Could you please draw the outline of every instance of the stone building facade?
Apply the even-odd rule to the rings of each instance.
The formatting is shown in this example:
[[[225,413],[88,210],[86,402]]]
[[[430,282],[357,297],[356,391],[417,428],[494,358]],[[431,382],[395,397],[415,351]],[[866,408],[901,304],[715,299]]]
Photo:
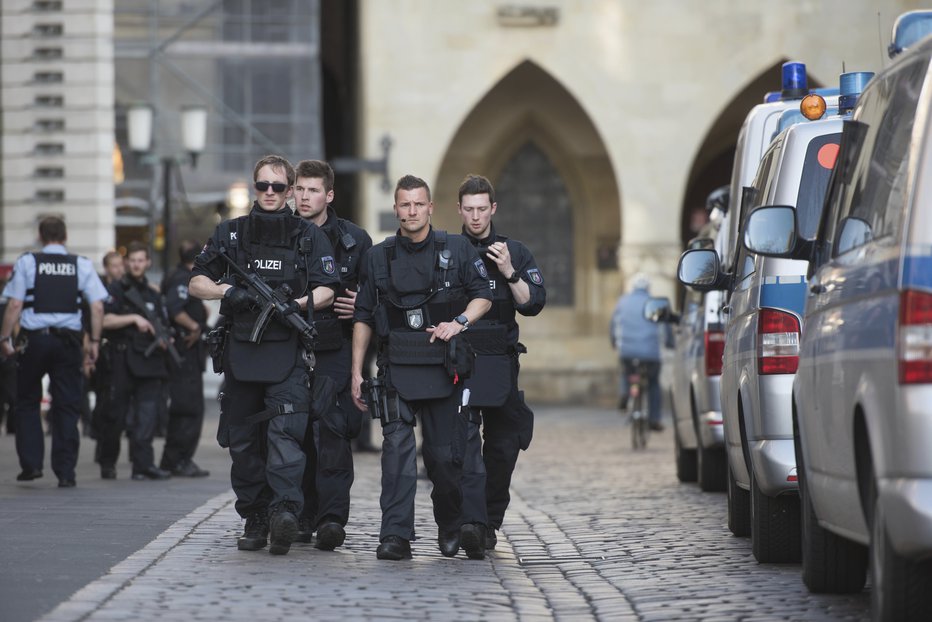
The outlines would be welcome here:
[[[158,172],[121,184],[114,183],[113,144],[125,145],[125,110],[131,99],[151,97],[154,83],[163,102],[184,102],[194,94],[210,106],[208,145],[196,169],[184,168],[186,191],[219,201],[233,182],[247,183],[249,172],[223,166],[235,157],[248,162],[256,154],[229,141],[238,133],[272,138],[289,157],[355,156],[356,160],[380,157],[386,135],[391,139],[386,175],[362,173],[351,193],[343,177],[337,198],[354,197],[342,212],[368,228],[376,240],[394,231],[389,186],[405,172],[422,176],[433,186],[436,226],[457,231],[456,188],[465,173],[483,173],[497,185],[501,231],[525,242],[540,260],[551,298],[543,315],[522,322],[522,336],[531,353],[522,362],[525,389],[537,400],[613,402],[617,364],[606,331],[614,302],[635,271],[653,276],[654,293],[675,296],[674,265],[710,190],[728,181],[737,132],[747,111],[779,83],[779,66],[786,60],[804,61],[813,84],[833,86],[843,69],[877,71],[889,62],[884,51],[895,16],[920,6],[909,0],[786,0],[782,2],[583,0],[285,0],[275,3],[253,0],[216,4],[203,0],[3,0],[0,51],[0,250],[5,263],[35,245],[35,222],[44,213],[65,214],[73,250],[97,258],[115,242],[116,199],[134,192],[153,210],[158,206]],[[283,82],[260,63],[297,62],[290,75],[301,75],[301,62],[323,65],[323,114],[295,89],[271,127],[253,131],[266,120],[261,109],[250,122],[225,89],[237,85],[237,53],[256,84],[265,76],[272,94]],[[156,52],[196,76],[191,85],[169,75],[155,82],[136,59],[126,8],[163,14],[159,28],[136,22],[134,32],[159,44]],[[323,117],[323,137],[340,136],[343,150],[315,152],[281,126],[281,118]],[[300,32],[280,31],[276,5]],[[141,166],[126,152],[128,171]],[[161,144],[178,142],[162,133]],[[266,139],[254,148],[272,149]]]

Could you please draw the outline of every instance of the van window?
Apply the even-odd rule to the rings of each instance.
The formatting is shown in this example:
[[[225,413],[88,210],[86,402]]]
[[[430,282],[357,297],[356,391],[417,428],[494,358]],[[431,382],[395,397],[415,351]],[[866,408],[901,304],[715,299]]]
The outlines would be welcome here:
[[[806,239],[814,239],[817,231],[828,185],[837,155],[841,134],[835,133],[813,138],[808,145],[803,164],[796,204],[797,221],[800,236]]]
[[[909,64],[887,77],[866,95],[856,118],[867,127],[859,156],[846,191],[842,193],[841,202],[827,233],[833,241],[833,256],[849,251],[871,241],[899,235],[905,209],[906,191],[905,186],[909,147],[919,96],[926,72],[928,60],[921,60]],[[844,249],[836,244],[841,221],[852,216],[866,224],[864,235],[855,237],[862,242],[853,244],[849,240]]]

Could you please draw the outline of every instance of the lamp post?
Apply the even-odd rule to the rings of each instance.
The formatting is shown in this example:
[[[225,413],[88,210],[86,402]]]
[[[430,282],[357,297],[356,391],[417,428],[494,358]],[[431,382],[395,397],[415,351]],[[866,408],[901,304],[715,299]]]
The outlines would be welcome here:
[[[162,179],[163,193],[162,216],[163,239],[162,258],[163,271],[166,275],[170,267],[171,195],[171,176],[172,168],[188,159],[192,168],[196,167],[197,157],[204,149],[206,143],[207,111],[205,106],[195,105],[181,107],[181,137],[184,154],[178,155],[164,153],[160,156],[150,154],[154,112],[153,107],[148,104],[135,104],[129,108],[127,115],[129,145],[132,151],[141,154],[151,162],[160,161],[162,168]]]

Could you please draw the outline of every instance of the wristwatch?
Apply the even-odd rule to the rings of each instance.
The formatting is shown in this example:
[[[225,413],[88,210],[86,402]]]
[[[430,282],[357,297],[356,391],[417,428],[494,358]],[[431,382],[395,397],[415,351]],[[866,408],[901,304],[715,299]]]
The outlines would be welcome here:
[[[470,324],[468,319],[465,314],[460,314],[453,320],[463,326],[463,331],[468,330]]]
[[[520,275],[519,271],[515,270],[511,276],[505,279],[506,283],[512,284],[517,283],[520,279]]]

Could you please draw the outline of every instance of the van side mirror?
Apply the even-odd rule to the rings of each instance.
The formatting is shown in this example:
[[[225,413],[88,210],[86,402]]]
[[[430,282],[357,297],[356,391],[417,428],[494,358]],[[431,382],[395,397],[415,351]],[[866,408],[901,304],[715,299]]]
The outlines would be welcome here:
[[[765,206],[757,208],[749,214],[745,227],[743,242],[745,247],[752,253],[773,257],[785,257],[791,255],[796,248],[797,234],[796,211],[792,206]]]
[[[680,318],[679,314],[673,312],[669,299],[665,297],[651,297],[645,303],[643,311],[644,318],[654,323],[677,323]]]
[[[677,277],[680,282],[698,291],[706,291],[726,289],[727,277],[721,270],[719,257],[717,251],[710,249],[691,249],[686,251],[681,255],[677,270]]]
[[[843,254],[858,247],[869,243],[872,239],[872,229],[870,225],[866,220],[856,217],[848,217],[842,220],[836,246],[836,254]]]

